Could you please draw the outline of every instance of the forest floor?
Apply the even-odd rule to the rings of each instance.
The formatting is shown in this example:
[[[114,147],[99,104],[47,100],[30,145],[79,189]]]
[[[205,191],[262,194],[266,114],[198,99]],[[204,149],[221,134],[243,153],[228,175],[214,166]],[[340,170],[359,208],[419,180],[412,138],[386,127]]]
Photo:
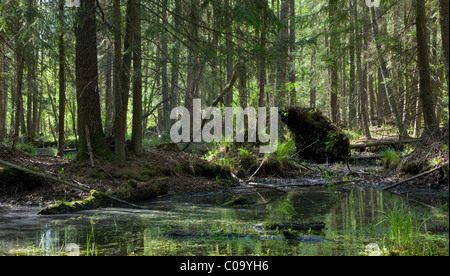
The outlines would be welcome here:
[[[292,159],[274,165],[272,161],[265,160],[262,156],[246,168],[237,171],[228,166],[219,166],[196,155],[182,152],[168,148],[148,148],[143,157],[129,156],[124,166],[97,160],[94,168],[89,162],[79,163],[69,159],[53,156],[32,156],[18,152],[14,153],[4,144],[0,144],[0,159],[21,166],[35,169],[87,188],[114,194],[119,189],[125,187],[129,188],[138,184],[163,180],[167,186],[167,195],[179,195],[214,192],[238,187],[244,182],[294,185],[306,179],[332,184],[338,181],[355,181],[352,185],[372,186],[379,188],[387,186],[449,161],[448,144],[443,135],[424,141],[405,157],[399,159],[396,166],[391,166],[389,158],[362,160],[354,159],[348,162],[330,163],[319,164]],[[16,182],[14,188],[7,194],[4,182],[0,176],[0,206],[33,206],[46,207],[58,201],[74,201],[86,199],[90,194],[48,179],[40,177],[40,184],[27,189],[27,183]],[[448,195],[448,166],[419,178],[409,181],[390,190],[395,193],[402,195],[414,193],[424,196],[439,193]],[[365,151],[356,155],[369,156],[375,153]],[[0,172],[5,169],[0,164]],[[433,204],[432,200],[426,202]]]

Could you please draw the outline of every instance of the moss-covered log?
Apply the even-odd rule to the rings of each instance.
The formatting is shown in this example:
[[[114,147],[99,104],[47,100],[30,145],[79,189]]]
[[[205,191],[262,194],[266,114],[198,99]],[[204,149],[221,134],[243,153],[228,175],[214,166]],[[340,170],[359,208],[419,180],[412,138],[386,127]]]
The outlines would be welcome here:
[[[350,154],[350,145],[349,140],[345,133],[325,116],[321,112],[314,109],[297,107],[290,107],[280,111],[281,122],[285,123],[294,136],[295,141],[299,157],[303,159],[310,159],[317,162],[324,161],[338,161],[347,158]]]
[[[168,189],[167,184],[168,178],[163,178],[151,182],[139,184],[135,181],[128,181],[128,185],[119,188],[111,194],[104,193],[92,190],[89,197],[81,201],[67,202],[61,201],[49,206],[38,213],[40,215],[51,215],[71,213],[111,206],[116,203],[116,205],[122,201],[127,205],[132,205],[138,208],[143,208],[143,207],[128,203],[128,201],[148,200],[168,193]]]

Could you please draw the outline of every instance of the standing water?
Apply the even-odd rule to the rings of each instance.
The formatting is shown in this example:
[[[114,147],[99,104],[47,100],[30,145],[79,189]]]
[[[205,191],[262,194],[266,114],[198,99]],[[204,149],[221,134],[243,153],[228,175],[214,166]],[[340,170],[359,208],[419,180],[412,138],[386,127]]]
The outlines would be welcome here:
[[[165,198],[142,203],[148,206],[148,210],[109,208],[58,216],[37,216],[37,209],[30,208],[14,209],[0,207],[0,255],[92,255],[205,256],[270,256],[306,255],[310,256],[339,255],[372,255],[387,254],[396,238],[391,236],[392,224],[387,218],[402,206],[409,213],[416,213],[420,215],[412,233],[416,248],[413,254],[449,255],[448,217],[406,203],[398,197],[369,188],[351,188],[346,189],[321,189],[293,190],[283,193],[277,191],[228,193],[174,198]],[[298,230],[293,226],[313,222],[323,222],[326,227],[320,230]]]

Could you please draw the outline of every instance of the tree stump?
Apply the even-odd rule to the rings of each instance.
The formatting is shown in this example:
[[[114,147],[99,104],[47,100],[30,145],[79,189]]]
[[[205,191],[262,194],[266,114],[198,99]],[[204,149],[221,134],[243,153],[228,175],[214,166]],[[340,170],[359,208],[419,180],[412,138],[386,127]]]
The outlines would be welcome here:
[[[297,107],[290,107],[280,111],[281,122],[285,123],[294,136],[295,143],[297,148],[297,152],[300,158],[317,162],[332,162],[344,160],[350,156],[350,145],[349,140],[345,133],[325,116],[321,112],[314,109]]]

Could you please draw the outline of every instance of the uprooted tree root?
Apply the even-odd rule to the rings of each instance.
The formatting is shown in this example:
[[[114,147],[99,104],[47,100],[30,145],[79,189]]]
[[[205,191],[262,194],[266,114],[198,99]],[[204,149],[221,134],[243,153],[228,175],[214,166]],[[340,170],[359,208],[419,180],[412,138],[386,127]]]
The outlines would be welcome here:
[[[281,121],[286,124],[290,131],[293,133],[299,157],[306,160],[313,160],[317,162],[324,161],[328,161],[332,162],[342,160],[346,158],[350,155],[350,145],[349,140],[345,133],[318,110],[308,108],[294,107],[290,107],[285,110],[280,110]]]
[[[413,152],[404,158],[402,160],[397,171],[398,174],[406,176],[411,176],[418,175],[427,171],[429,171],[435,168],[440,168],[432,173],[425,175],[427,177],[421,179],[421,183],[426,183],[437,186],[448,186],[449,180],[449,166],[442,166],[442,164],[448,164],[449,160],[448,139],[448,127],[444,127],[438,135],[431,136],[423,139],[423,141],[417,145]]]

